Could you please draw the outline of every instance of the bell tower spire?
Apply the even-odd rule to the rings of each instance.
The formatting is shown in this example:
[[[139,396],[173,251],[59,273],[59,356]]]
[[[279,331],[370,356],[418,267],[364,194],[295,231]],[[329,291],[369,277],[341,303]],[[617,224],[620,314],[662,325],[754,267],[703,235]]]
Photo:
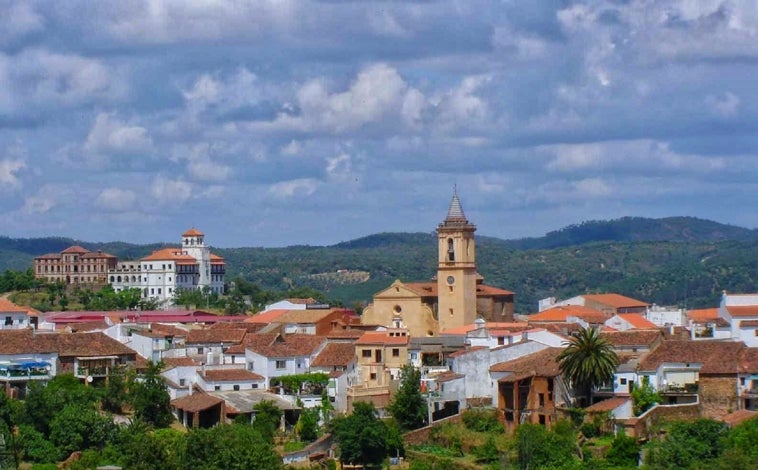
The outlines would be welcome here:
[[[454,192],[444,221],[437,226],[438,241],[438,270],[437,274],[438,294],[438,314],[440,331],[473,323],[477,317],[476,300],[476,283],[477,277],[475,261],[475,246],[474,233],[476,229],[475,225],[471,224],[466,217],[457,192],[457,187],[454,187]]]

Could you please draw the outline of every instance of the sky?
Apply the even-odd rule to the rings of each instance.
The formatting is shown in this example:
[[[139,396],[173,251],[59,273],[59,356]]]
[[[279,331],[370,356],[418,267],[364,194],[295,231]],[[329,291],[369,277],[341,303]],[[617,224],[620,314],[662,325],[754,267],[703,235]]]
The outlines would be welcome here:
[[[219,247],[328,245],[380,232],[432,232],[445,216],[454,188],[478,234],[509,239],[543,234],[571,224],[629,216],[656,217],[688,215],[751,228],[758,226],[758,25],[758,3],[753,0],[618,0],[296,1],[292,0],[0,1],[0,235],[15,237],[66,236],[89,241],[178,242],[181,233],[193,225],[205,233],[207,242]]]

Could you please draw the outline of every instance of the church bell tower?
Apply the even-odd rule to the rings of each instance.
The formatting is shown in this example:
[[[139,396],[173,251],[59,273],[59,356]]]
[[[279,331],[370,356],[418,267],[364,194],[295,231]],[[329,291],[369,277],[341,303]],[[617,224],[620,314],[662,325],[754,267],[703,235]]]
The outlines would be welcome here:
[[[474,234],[476,227],[468,221],[464,213],[456,189],[451,202],[445,220],[437,226],[438,242],[438,268],[437,275],[439,331],[474,323],[477,316],[476,291],[477,275],[475,261],[475,245]]]

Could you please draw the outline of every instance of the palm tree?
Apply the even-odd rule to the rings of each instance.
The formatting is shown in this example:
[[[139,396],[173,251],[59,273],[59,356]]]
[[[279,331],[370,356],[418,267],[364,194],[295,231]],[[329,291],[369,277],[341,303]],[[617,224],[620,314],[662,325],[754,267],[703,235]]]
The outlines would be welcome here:
[[[591,394],[593,386],[607,382],[613,379],[615,370],[619,363],[619,359],[609,342],[600,336],[598,330],[593,328],[581,328],[571,336],[565,349],[557,357],[559,368],[564,377],[569,379],[573,387],[584,392],[587,399],[587,405],[591,404]]]

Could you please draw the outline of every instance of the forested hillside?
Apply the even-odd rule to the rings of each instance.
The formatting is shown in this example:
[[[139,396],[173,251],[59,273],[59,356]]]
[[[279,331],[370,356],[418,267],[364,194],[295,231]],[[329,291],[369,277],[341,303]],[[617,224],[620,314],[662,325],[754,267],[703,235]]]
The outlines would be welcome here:
[[[506,240],[477,236],[477,267],[487,283],[516,292],[517,312],[526,313],[536,310],[536,301],[549,295],[560,298],[584,293],[613,291],[660,304],[678,304],[690,307],[715,306],[722,290],[739,291],[756,291],[758,274],[758,239],[756,231],[693,218],[682,217],[663,219],[626,218],[604,222],[588,222],[553,232],[541,238]],[[325,292],[327,297],[351,305],[357,301],[365,301],[394,280],[429,280],[435,274],[436,256],[436,236],[430,232],[413,234],[387,233],[374,235],[328,247],[295,246],[283,248],[251,248],[213,249],[227,259],[228,279],[240,275],[265,289],[285,290],[297,287],[311,287]],[[0,238],[0,269],[25,269],[31,266],[33,256],[62,249],[75,243],[113,253],[122,258],[144,256],[161,245],[132,245],[118,242],[96,244],[58,238],[17,240]]]

